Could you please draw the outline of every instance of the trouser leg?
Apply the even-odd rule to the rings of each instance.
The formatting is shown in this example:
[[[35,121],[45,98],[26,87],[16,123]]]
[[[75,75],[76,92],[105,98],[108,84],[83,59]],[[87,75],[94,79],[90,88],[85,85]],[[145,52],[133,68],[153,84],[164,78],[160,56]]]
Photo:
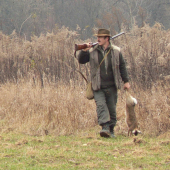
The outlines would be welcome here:
[[[96,109],[98,118],[98,122],[100,126],[101,125],[107,122],[108,122],[111,127],[111,125],[115,126],[116,124],[117,119],[116,118],[116,112],[117,94],[117,89],[114,87],[110,87],[112,88],[101,89],[97,91],[94,92],[94,97],[96,104]]]
[[[112,127],[110,128],[114,128],[115,124],[116,126],[117,119],[116,112],[117,96],[117,91],[116,87],[113,87],[106,89],[106,103],[109,111],[110,117],[109,125]]]
[[[105,123],[110,121],[110,116],[108,108],[106,102],[105,92],[101,89],[97,91],[94,91],[94,97],[96,105],[96,109],[98,120],[98,124],[102,126],[102,124],[106,124]]]

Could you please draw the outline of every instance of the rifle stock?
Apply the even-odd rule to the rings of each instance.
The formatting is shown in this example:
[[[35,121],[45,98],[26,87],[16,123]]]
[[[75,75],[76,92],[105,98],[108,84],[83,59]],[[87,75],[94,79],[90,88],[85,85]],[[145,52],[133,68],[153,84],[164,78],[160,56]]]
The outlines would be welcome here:
[[[75,45],[75,53],[74,54],[76,58],[76,51],[77,51],[87,48],[87,44],[78,44],[80,45],[76,44]],[[111,40],[125,33],[123,32],[120,33],[110,38],[110,40]],[[98,42],[90,44],[92,45],[92,47],[98,44]]]
[[[75,51],[81,50],[87,48],[87,44],[80,44],[82,45],[75,44]]]

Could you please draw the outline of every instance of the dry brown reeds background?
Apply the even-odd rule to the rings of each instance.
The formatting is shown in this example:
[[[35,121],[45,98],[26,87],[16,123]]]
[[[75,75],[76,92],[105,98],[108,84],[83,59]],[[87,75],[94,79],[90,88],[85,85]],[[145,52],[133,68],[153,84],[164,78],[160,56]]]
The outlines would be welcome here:
[[[72,31],[65,27],[61,29],[55,29],[52,33],[48,33],[39,37],[34,36],[30,41],[18,37],[15,31],[9,36],[0,32],[0,93],[0,125],[1,131],[15,130],[32,135],[45,135],[49,134],[60,135],[68,135],[97,125],[97,121],[94,101],[89,101],[85,98],[84,93],[86,85],[82,78],[76,70],[81,70],[89,78],[89,65],[79,65],[73,55],[74,51],[74,44],[81,42],[76,32]],[[169,84],[170,78],[169,74],[170,70],[169,64],[170,60],[170,30],[164,30],[160,24],[156,23],[153,27],[145,26],[141,28],[135,27],[124,36],[118,38],[112,42],[121,47],[123,55],[127,61],[127,66],[130,78],[131,88],[131,93],[138,101],[136,108],[136,112],[139,124],[139,127],[143,134],[155,136],[166,132],[170,127],[169,99],[170,89]],[[116,132],[120,134],[127,134],[127,126],[125,123],[125,101],[124,90],[119,91],[119,98],[117,108],[117,112],[118,120],[116,128]]]

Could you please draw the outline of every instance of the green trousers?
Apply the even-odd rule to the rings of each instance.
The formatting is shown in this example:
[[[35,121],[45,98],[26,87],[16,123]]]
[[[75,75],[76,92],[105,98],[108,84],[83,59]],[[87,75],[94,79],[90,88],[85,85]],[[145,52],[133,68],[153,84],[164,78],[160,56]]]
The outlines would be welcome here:
[[[114,127],[115,126],[117,121],[116,114],[117,95],[117,90],[115,86],[112,87],[104,88],[97,91],[94,91],[94,97],[96,105],[96,109],[98,118],[98,124],[102,126],[103,123],[109,122],[109,126],[113,125],[112,126]]]

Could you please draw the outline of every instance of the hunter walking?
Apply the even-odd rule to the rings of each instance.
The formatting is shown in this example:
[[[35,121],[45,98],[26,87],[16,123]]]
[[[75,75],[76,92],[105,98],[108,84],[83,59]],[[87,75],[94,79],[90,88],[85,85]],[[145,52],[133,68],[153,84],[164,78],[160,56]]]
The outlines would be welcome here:
[[[110,31],[106,29],[99,29],[97,35],[98,44],[93,47],[88,42],[86,49],[81,50],[78,56],[78,60],[80,64],[84,64],[90,61],[90,67],[92,87],[94,94],[94,99],[96,104],[96,108],[98,120],[99,125],[102,127],[100,134],[101,137],[115,137],[114,132],[114,128],[117,121],[116,114],[117,94],[117,90],[120,89],[121,84],[120,77],[124,83],[124,89],[129,89],[130,87],[128,75],[126,68],[125,62],[119,47],[116,46],[110,43]]]

